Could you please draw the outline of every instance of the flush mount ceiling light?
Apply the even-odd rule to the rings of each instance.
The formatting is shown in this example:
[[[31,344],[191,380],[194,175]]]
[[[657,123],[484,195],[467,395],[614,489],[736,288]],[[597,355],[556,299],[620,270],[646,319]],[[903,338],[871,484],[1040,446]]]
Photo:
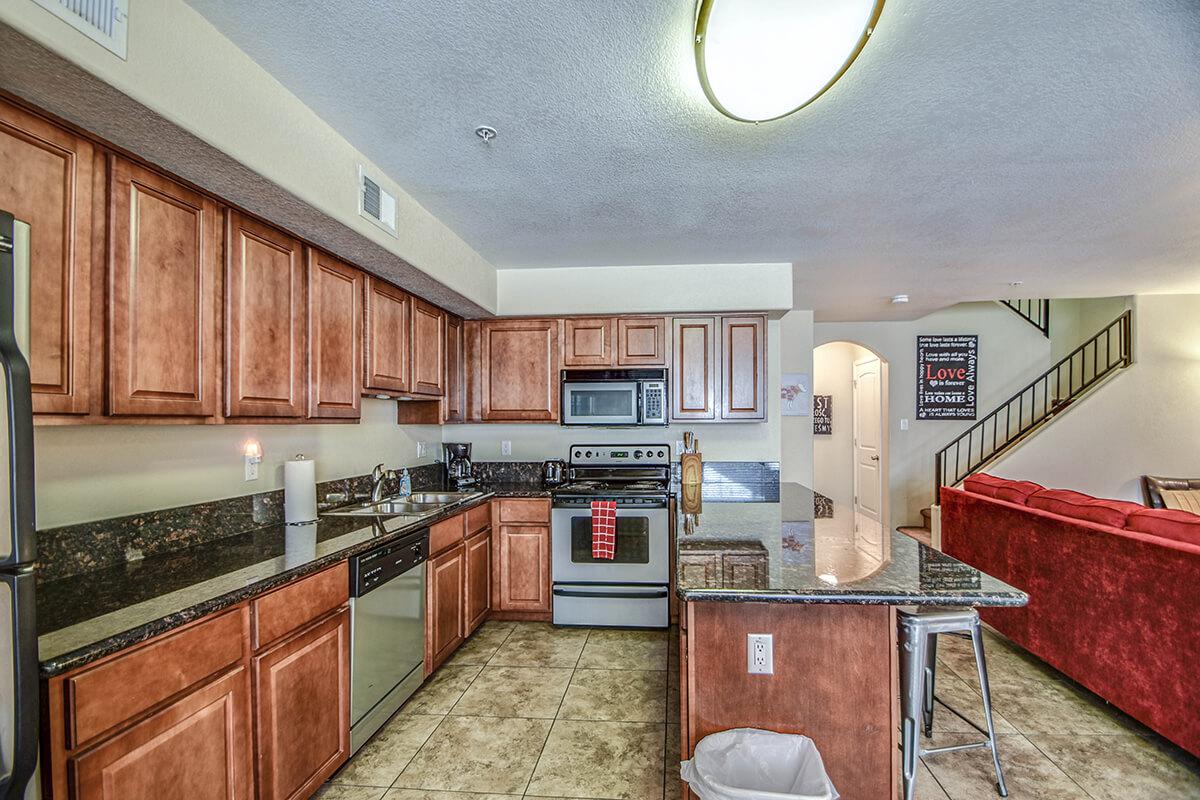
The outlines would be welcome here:
[[[817,98],[841,77],[868,41],[882,9],[884,0],[698,0],[695,24],[695,57],[701,84],[710,102],[722,113],[738,121],[755,122],[769,121],[794,113]]]

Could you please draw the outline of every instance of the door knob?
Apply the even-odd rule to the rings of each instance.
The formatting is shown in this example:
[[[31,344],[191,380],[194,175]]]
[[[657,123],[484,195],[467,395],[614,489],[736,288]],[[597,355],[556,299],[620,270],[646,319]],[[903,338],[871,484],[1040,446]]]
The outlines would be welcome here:
[[[872,455],[869,460],[875,461],[879,461],[881,458],[877,455]]]

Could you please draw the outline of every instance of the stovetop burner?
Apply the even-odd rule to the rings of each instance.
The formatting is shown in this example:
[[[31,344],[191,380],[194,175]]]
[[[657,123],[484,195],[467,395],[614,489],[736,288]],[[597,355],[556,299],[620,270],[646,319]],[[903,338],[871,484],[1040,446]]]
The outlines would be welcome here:
[[[595,494],[599,495],[622,494],[664,494],[667,490],[667,486],[663,482],[649,481],[623,482],[619,481],[588,481],[576,481],[557,487],[553,492],[567,494]]]

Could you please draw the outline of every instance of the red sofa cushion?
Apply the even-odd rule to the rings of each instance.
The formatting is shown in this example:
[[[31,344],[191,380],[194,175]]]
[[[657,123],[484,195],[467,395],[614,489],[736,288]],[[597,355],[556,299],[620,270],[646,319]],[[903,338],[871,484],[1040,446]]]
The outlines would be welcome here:
[[[1070,490],[1051,489],[1038,492],[1030,496],[1026,502],[1028,506],[1070,518],[1088,521],[1117,528],[1124,528],[1130,514],[1144,510],[1144,506],[1132,502],[1098,498]]]
[[[1200,516],[1186,511],[1170,509],[1143,509],[1130,514],[1125,525],[1126,529],[1158,536],[1162,538],[1192,543],[1200,545]]]
[[[1042,486],[1033,482],[1012,480],[990,475],[985,473],[980,473],[967,477],[962,484],[967,491],[1017,504],[1024,505],[1031,494],[1045,490]]]

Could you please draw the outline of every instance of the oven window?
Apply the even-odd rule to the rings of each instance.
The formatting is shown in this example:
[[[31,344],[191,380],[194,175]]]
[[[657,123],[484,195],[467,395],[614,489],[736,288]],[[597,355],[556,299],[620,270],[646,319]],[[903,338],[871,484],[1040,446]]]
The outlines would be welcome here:
[[[592,531],[591,516],[576,516],[571,518],[571,559],[573,563],[599,563],[648,564],[650,559],[650,520],[643,516],[618,516],[617,521],[615,555],[614,559],[593,559],[592,554]]]
[[[634,411],[635,393],[627,388],[612,388],[610,389],[571,389],[570,394],[570,415],[576,417],[633,417]]]

